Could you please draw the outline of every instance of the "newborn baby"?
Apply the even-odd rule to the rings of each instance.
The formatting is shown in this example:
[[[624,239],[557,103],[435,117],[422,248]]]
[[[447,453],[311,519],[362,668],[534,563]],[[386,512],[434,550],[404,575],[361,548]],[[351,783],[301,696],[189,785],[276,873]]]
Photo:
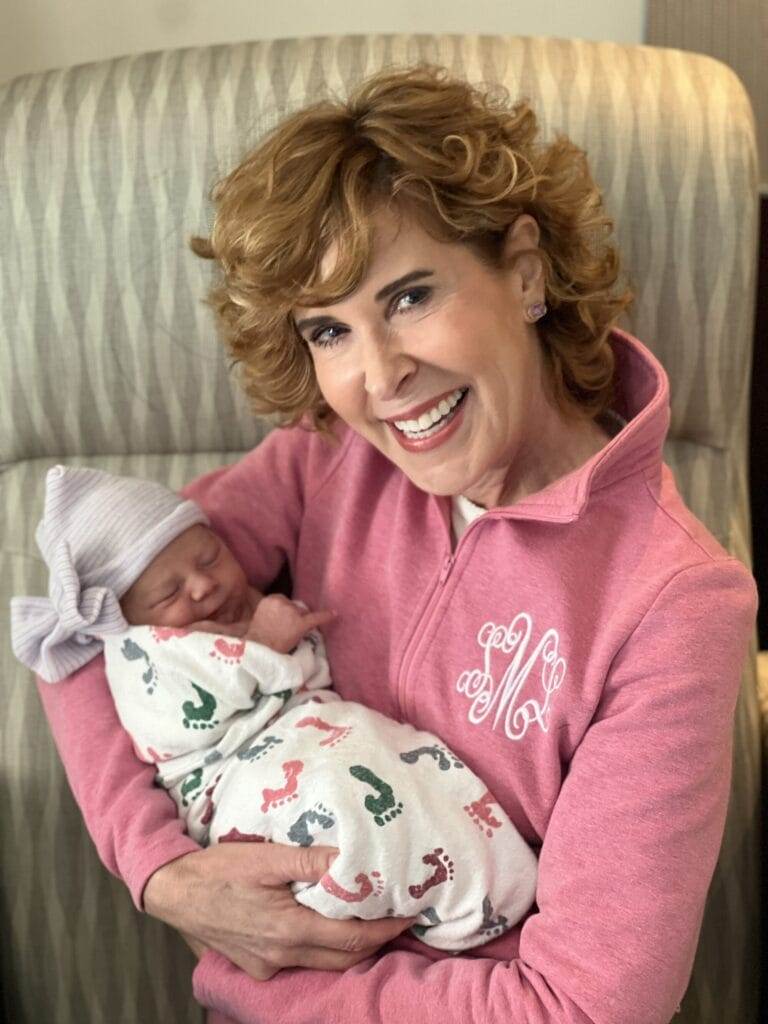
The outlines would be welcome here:
[[[157,781],[171,793],[192,837],[200,843],[238,841],[333,845],[341,851],[320,883],[293,883],[297,901],[331,918],[419,917],[412,931],[435,948],[461,950],[485,943],[516,923],[534,902],[537,859],[483,783],[434,736],[337,696],[331,689],[323,642],[317,628],[334,620],[332,611],[312,611],[279,595],[264,596],[248,584],[245,573],[197,505],[156,484],[91,470],[56,467],[47,474],[45,514],[36,537],[50,571],[49,598],[13,598],[12,635],[15,654],[48,682],[57,682],[104,649],[108,679],[118,712],[140,758],[157,766]]]

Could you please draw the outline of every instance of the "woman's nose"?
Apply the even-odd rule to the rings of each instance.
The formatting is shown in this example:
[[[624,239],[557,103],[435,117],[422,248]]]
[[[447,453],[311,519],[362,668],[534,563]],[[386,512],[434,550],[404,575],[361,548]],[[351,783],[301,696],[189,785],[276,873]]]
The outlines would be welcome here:
[[[365,346],[365,363],[364,368],[365,390],[375,401],[384,402],[396,397],[401,386],[415,371],[417,364],[415,359],[403,350],[395,335],[384,333],[376,338],[371,338]]]

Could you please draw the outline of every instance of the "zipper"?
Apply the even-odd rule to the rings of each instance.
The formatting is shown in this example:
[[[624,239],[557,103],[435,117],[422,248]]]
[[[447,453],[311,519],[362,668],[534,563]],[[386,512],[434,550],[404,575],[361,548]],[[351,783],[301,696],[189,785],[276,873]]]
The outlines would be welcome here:
[[[448,554],[444,557],[437,580],[421,614],[413,626],[410,638],[404,652],[399,671],[397,687],[397,702],[400,715],[406,720],[410,719],[406,713],[407,681],[411,665],[422,640],[428,633],[429,627],[439,602],[442,591],[456,562],[467,535],[486,516],[482,516],[470,523],[458,541],[455,549],[451,553],[451,521],[450,512],[447,508],[444,517],[448,540]]]
[[[413,625],[410,638],[404,652],[399,673],[397,691],[397,701],[401,719],[405,721],[412,720],[406,709],[407,689],[407,682],[411,666],[422,641],[427,634],[429,625],[433,618],[435,609],[438,604],[441,593],[455,561],[453,555],[448,555],[444,559],[436,582],[424,606],[424,610]]]
[[[444,560],[439,577],[438,582],[440,587],[444,586],[455,560],[453,555],[449,555]]]

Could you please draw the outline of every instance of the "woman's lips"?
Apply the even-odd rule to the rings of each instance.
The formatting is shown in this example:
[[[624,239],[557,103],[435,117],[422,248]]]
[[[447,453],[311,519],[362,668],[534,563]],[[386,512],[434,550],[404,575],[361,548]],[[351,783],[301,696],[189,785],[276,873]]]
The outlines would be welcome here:
[[[388,422],[387,426],[400,446],[410,452],[419,453],[431,450],[443,444],[458,430],[463,420],[466,407],[470,397],[470,391],[468,390],[455,408],[454,414],[441,429],[427,438],[419,439],[409,438],[392,423]]]

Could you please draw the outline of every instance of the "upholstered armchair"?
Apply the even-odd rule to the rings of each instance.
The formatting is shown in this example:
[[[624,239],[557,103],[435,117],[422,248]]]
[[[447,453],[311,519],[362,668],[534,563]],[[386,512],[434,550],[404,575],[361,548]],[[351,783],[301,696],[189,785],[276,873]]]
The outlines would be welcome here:
[[[0,357],[3,397],[0,406],[0,581],[5,622],[10,594],[44,592],[45,576],[32,534],[42,509],[43,472],[59,460],[156,478],[174,486],[254,446],[269,428],[250,417],[227,368],[203,300],[211,268],[190,253],[186,240],[211,222],[207,194],[213,182],[281,115],[386,64],[429,59],[477,81],[497,82],[533,101],[546,136],[563,130],[585,148],[616,224],[627,271],[638,296],[627,325],[658,354],[672,378],[672,427],[666,455],[688,503],[724,546],[749,565],[750,541],[746,462],[756,211],[755,150],[750,105],[736,76],[713,59],[671,50],[536,38],[372,36],[281,40],[148,54],[19,78],[0,87]],[[99,863],[66,784],[30,674],[16,663],[7,642],[0,651],[3,679],[0,786],[3,999],[9,1021],[69,1024],[164,1024],[202,1020],[190,996],[191,956],[177,935],[134,909],[125,890]],[[759,748],[754,650],[746,663],[735,725],[732,796],[724,844],[708,900],[694,972],[679,1024],[756,1024]]]

